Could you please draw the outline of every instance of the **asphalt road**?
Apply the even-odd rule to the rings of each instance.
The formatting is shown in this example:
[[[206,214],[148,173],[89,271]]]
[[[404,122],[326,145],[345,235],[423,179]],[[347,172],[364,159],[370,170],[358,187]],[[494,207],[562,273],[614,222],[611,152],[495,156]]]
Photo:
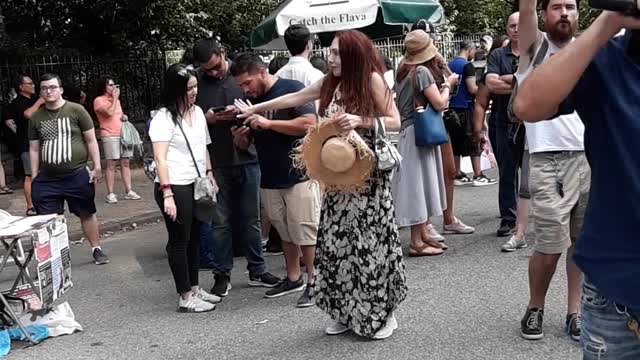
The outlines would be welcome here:
[[[72,251],[74,286],[65,298],[71,305],[85,332],[47,340],[38,346],[11,351],[9,359],[337,359],[522,359],[580,359],[581,353],[578,344],[570,341],[563,331],[565,312],[565,276],[560,272],[555,278],[548,297],[545,315],[545,338],[537,342],[524,341],[519,336],[519,324],[528,299],[527,264],[529,249],[509,254],[500,253],[499,248],[503,240],[494,237],[497,224],[497,185],[492,187],[456,189],[457,216],[478,229],[474,235],[449,237],[450,250],[443,256],[435,258],[406,259],[410,292],[397,314],[400,327],[391,338],[383,341],[367,341],[350,334],[334,337],[324,336],[324,328],[330,324],[329,318],[316,308],[298,309],[294,307],[296,295],[272,300],[262,299],[264,289],[248,289],[244,259],[238,259],[232,276],[233,290],[216,311],[206,314],[180,314],[176,312],[177,298],[164,251],[166,236],[162,224],[110,237],[104,246],[112,258],[111,264],[101,267],[91,264],[87,248],[75,244]],[[271,271],[281,276],[284,272],[282,257],[272,257],[267,259]],[[211,273],[201,272],[201,285],[210,289],[213,281]],[[403,232],[403,245],[407,246],[407,233]]]

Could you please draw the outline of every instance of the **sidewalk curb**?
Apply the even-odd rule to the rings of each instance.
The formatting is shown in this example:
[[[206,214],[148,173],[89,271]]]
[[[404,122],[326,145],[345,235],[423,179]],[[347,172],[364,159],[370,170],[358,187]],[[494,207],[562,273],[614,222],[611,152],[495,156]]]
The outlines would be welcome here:
[[[100,224],[99,229],[101,235],[107,232],[114,232],[122,230],[128,227],[135,223],[139,227],[145,224],[154,223],[162,219],[162,215],[158,209],[152,211],[148,211],[128,218],[108,221]],[[84,237],[82,228],[69,231],[69,241],[78,241]]]

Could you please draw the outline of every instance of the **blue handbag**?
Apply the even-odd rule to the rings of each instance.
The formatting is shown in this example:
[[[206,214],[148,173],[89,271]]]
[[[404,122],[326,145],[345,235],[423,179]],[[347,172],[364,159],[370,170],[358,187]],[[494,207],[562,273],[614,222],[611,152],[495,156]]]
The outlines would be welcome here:
[[[414,71],[413,84],[413,91],[416,108],[414,115],[414,129],[416,146],[438,146],[449,142],[449,138],[444,123],[442,112],[436,112],[432,107],[427,104],[426,109],[419,104],[418,98],[416,95],[416,71]]]

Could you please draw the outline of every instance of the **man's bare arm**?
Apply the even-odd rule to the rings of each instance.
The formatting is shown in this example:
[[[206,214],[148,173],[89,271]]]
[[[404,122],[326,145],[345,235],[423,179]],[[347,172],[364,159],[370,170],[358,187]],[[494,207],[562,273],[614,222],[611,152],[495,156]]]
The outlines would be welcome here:
[[[608,41],[612,37],[625,25],[634,26],[640,29],[640,21],[625,17],[620,14],[605,11],[583,34],[565,48],[536,68],[522,85],[514,102],[514,111],[517,117],[528,122],[535,122],[551,118],[557,111],[558,105],[569,96],[582,75],[597,53]]]
[[[519,72],[524,72],[528,67],[531,62],[534,50],[540,39],[541,33],[538,28],[538,18],[536,10],[537,0],[520,0],[519,13],[520,11],[518,32],[519,36],[519,46],[522,51],[519,62]]]

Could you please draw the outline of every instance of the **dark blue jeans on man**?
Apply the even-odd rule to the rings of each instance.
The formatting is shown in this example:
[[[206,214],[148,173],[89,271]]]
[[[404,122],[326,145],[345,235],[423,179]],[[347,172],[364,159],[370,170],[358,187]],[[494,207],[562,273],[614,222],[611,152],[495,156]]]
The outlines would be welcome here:
[[[518,170],[521,164],[524,147],[524,125],[513,124],[500,121],[496,121],[496,139],[497,151],[494,149],[499,167],[499,204],[500,214],[503,223],[508,223],[515,224],[516,218],[517,201],[518,187]]]
[[[230,274],[233,267],[233,242],[238,241],[241,245],[248,263],[247,268],[251,275],[260,275],[266,272],[265,264],[262,252],[260,217],[259,188],[260,182],[260,172],[258,163],[238,166],[214,169],[214,176],[220,189],[216,197],[218,201],[213,221],[213,251],[214,261],[213,272],[217,274]]]
[[[630,309],[625,306],[615,303],[602,294],[589,280],[585,278],[583,287],[582,304],[582,321],[581,342],[583,349],[583,360],[633,360],[640,359],[640,336],[630,329],[629,324],[636,320],[636,326],[640,320],[638,309]]]

